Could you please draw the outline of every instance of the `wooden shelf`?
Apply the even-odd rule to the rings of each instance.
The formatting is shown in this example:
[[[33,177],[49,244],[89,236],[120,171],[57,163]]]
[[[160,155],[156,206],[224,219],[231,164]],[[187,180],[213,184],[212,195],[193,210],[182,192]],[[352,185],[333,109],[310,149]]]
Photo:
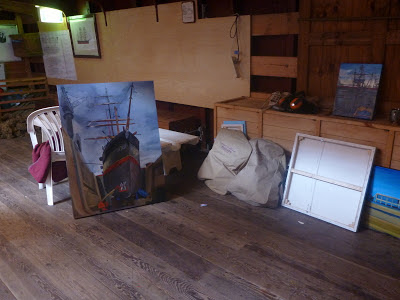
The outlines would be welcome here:
[[[221,125],[224,120],[242,120],[246,121],[249,138],[263,138],[271,140],[283,147],[289,154],[292,150],[294,141],[297,132],[302,133],[355,143],[365,145],[373,146],[377,148],[375,159],[375,164],[385,167],[400,169],[400,126],[391,124],[388,119],[382,117],[372,121],[328,115],[327,113],[315,114],[297,114],[277,111],[264,108],[266,101],[261,99],[241,97],[216,103],[214,113],[215,123],[214,134],[216,136]]]

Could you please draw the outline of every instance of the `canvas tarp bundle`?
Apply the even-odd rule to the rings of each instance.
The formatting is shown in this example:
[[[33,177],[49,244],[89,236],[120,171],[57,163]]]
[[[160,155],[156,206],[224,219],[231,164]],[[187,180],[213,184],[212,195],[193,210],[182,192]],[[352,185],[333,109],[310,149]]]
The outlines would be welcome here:
[[[270,141],[262,139],[253,139],[249,141],[252,148],[252,152],[246,165],[230,182],[227,187],[228,191],[241,200],[248,202],[254,205],[260,205],[268,207],[277,207],[279,203],[281,183],[283,183],[286,165],[286,159],[284,151],[280,146]]]
[[[247,162],[252,151],[251,146],[247,139],[241,131],[231,130],[222,128],[215,140],[213,147],[203,163],[198,173],[198,178],[206,181],[206,185],[215,192],[223,195],[227,193],[227,185],[244,166]]]
[[[286,159],[284,151],[280,146],[270,141],[262,139],[255,139],[248,141],[242,132],[233,130],[221,129],[209,154],[200,169],[198,175],[199,179],[203,179],[208,187],[219,194],[225,194],[230,192],[238,198],[254,205],[260,205],[270,207],[277,207],[279,200],[281,184],[283,182],[286,164]]]

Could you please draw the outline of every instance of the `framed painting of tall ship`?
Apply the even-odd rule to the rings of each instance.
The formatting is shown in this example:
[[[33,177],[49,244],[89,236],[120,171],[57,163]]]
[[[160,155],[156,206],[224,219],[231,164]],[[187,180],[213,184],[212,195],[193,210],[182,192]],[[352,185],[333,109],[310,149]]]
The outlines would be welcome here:
[[[99,41],[97,29],[96,19],[94,14],[90,14],[88,15],[84,15],[72,16],[68,17],[68,25],[70,33],[72,46],[74,57],[95,58],[101,58],[101,54]]]
[[[164,189],[164,176],[153,83],[149,81],[137,82],[80,84],[57,85],[63,132],[74,217],[78,218],[121,209],[140,206],[165,200]]]
[[[375,107],[382,70],[382,64],[362,64],[342,63],[340,67],[339,75],[333,113],[334,115],[357,118],[371,120],[374,115]]]

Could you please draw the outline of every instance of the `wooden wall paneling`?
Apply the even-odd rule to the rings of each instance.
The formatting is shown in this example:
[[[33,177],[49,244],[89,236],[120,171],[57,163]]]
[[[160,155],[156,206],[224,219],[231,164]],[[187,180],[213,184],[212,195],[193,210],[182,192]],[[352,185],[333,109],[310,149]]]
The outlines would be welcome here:
[[[396,131],[394,136],[393,149],[390,166],[390,168],[392,168],[400,170],[400,132],[398,131]]]
[[[321,125],[321,134],[327,134],[331,135],[344,136],[355,139],[370,142],[386,145],[388,135],[388,131],[382,130],[383,129],[372,128],[365,126],[361,123],[361,126],[340,123],[336,122],[323,121]]]
[[[252,36],[251,51],[252,56],[278,56],[297,57],[297,35],[282,35],[260,36]]]
[[[278,144],[288,152],[291,153],[295,137],[297,132],[299,132],[312,135],[316,135],[316,123],[315,116],[309,114],[309,118],[303,118],[303,115],[299,115],[287,113],[282,113],[274,111],[268,110],[263,113],[263,132],[262,134],[263,138],[273,141]]]
[[[301,3],[300,10],[300,18],[301,24],[310,22],[308,56],[310,60],[307,75],[309,94],[322,95],[324,107],[332,106],[336,90],[335,86],[337,79],[323,72],[331,69],[333,63],[338,70],[341,62],[368,63],[383,63],[387,66],[388,45],[398,42],[397,32],[390,32],[396,29],[397,19],[388,21],[388,16],[399,17],[393,13],[400,6],[396,1],[386,0],[372,0],[367,3],[362,0],[347,1],[343,0],[325,0],[321,1],[311,1],[311,12],[309,17],[303,17],[302,6],[308,2]],[[379,114],[389,113],[388,106],[385,102],[390,101],[386,89],[381,89],[378,96],[381,96],[377,108]],[[318,60],[312,52],[321,56],[320,75],[313,74],[314,62]],[[299,76],[300,83],[307,79],[300,79],[302,76],[301,65],[302,56],[305,51],[301,50],[302,45],[300,41],[299,46]],[[338,47],[332,52],[331,49],[315,50],[324,46]],[[381,84],[385,85],[386,77],[382,76]],[[319,89],[317,81],[319,76],[322,80]],[[303,32],[300,30],[299,40],[301,41]],[[327,85],[330,76],[332,85]],[[350,48],[341,48],[346,46]]]
[[[387,45],[386,48],[385,62],[382,73],[382,79],[380,89],[380,100],[378,103],[378,107],[381,112],[383,111],[387,116],[392,108],[400,108],[400,70],[398,66],[400,66],[400,45]]]
[[[389,30],[386,35],[386,44],[389,45],[396,45],[400,44],[400,30]]]
[[[5,71],[6,77],[7,79],[22,78],[27,77],[28,75],[26,71],[25,61],[15,61],[13,62],[5,62]]]
[[[236,1],[240,14],[249,14],[253,15],[262,14],[275,14],[289,12],[293,12],[297,11],[297,5],[298,0],[274,0],[270,1],[260,0],[247,0],[245,1]]]
[[[265,100],[269,98],[271,94],[272,93],[259,92],[255,92],[251,91],[250,96],[250,97],[255,98],[265,99]]]
[[[370,31],[351,31],[347,32],[314,32],[310,33],[309,38],[309,46],[324,46],[347,45],[369,45],[373,42],[373,38]]]
[[[294,92],[294,80],[297,76],[297,64],[296,51],[295,47],[299,30],[298,19],[299,15],[297,11],[289,13],[285,13],[258,15],[252,16],[252,46],[251,69],[251,92],[262,93],[270,93],[276,91],[287,91]]]
[[[385,52],[386,36],[388,23],[387,19],[382,21],[376,21],[372,22],[373,26],[372,39],[372,61],[375,63],[379,63],[383,64],[385,59]]]
[[[308,85],[304,87],[297,86],[297,90],[303,90],[309,95],[316,95],[319,97],[323,96],[320,94],[321,86],[321,78],[323,75],[324,69],[324,56],[322,47],[312,46],[308,48],[309,53],[309,57],[307,61],[308,64],[306,73],[301,73],[303,68],[302,61],[300,57],[300,52],[298,59],[298,78],[297,83],[302,76],[307,76],[307,80],[304,82]],[[321,97],[320,101],[320,105],[322,105],[323,100]]]
[[[291,78],[297,78],[297,57],[286,57],[264,56],[253,56],[251,60],[251,75],[268,76],[284,77]]]
[[[373,35],[373,41],[371,46],[372,58],[372,62],[377,63],[385,64],[386,46],[386,36],[388,27],[388,23],[387,19],[382,21],[378,21],[372,22],[373,26],[372,37]],[[381,115],[385,113],[385,108],[382,104],[384,99],[382,93],[383,91],[381,87],[378,97],[378,105],[376,105],[377,110],[377,114]],[[390,159],[389,162],[384,166],[390,166]],[[393,78],[388,81],[392,82]],[[390,77],[385,78],[389,79]]]
[[[396,161],[392,160],[390,167],[390,168],[400,170],[400,161]]]
[[[143,7],[107,12],[108,26],[105,26],[104,18],[101,13],[97,13],[99,39],[102,55],[101,59],[76,58],[75,63],[78,80],[72,81],[49,78],[49,84],[80,83],[153,80],[155,85],[155,95],[158,100],[203,107],[212,108],[215,102],[240,96],[249,96],[250,92],[250,16],[241,16],[239,23],[239,32],[241,55],[241,61],[240,65],[241,77],[237,79],[231,56],[232,40],[228,34],[234,21],[235,17],[196,20],[196,23],[184,24],[181,20],[181,2],[177,3],[158,5],[160,21],[156,23],[154,7]]]
[[[390,16],[392,17],[396,17],[400,16],[400,2],[397,0],[391,0],[390,7]],[[392,19],[391,21],[390,19],[389,26],[390,30],[393,30],[400,29],[400,19]]]
[[[293,12],[291,13],[276,14],[272,14],[256,15],[252,16],[251,27],[251,32],[252,36],[277,35],[299,34],[299,26],[298,22],[299,14],[298,12]]]
[[[385,155],[384,160],[382,165],[385,167],[390,168],[391,160],[392,160],[392,156],[394,149],[393,150],[395,136],[395,132],[392,130],[391,129],[388,133],[386,144]]]
[[[263,115],[264,117],[263,124],[270,126],[276,126],[284,128],[295,129],[302,130],[310,132],[315,132],[316,122],[315,118],[306,118],[298,117],[294,114],[290,114],[293,116],[288,116],[289,114],[283,113],[279,113],[271,111],[265,111]]]
[[[263,93],[271,93],[277,91],[286,91],[290,92],[291,91],[293,86],[295,86],[295,79],[293,78],[274,77],[270,76],[258,76],[252,75],[251,78],[251,87],[252,92]]]
[[[263,137],[269,138],[267,137],[276,138],[277,138],[290,141],[294,141],[295,137],[296,137],[296,133],[302,133],[306,134],[313,135],[315,134],[314,129],[314,127],[312,131],[310,131],[299,129],[294,129],[268,125],[264,124],[263,127]]]
[[[300,18],[299,27],[298,57],[298,75],[296,89],[301,90],[308,92],[307,87],[308,89],[309,55],[309,41],[310,27],[311,25],[309,21],[301,21],[301,19],[310,18],[311,14],[311,0],[304,0],[300,1],[299,14]]]
[[[330,109],[333,107],[333,103],[329,101],[331,96],[334,96],[336,92],[337,76],[342,55],[346,50],[339,46],[327,46],[322,48],[322,71],[320,75],[320,90],[317,95],[321,96],[322,99],[321,104],[322,108],[326,109]],[[310,85],[312,84],[310,80]]]
[[[392,162],[394,161],[400,163],[400,146],[395,146],[393,150],[392,161]]]

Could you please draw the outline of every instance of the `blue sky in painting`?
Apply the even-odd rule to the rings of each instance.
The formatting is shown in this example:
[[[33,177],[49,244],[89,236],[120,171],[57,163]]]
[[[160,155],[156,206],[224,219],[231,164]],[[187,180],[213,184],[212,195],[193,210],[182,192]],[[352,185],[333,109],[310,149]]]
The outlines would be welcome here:
[[[88,163],[88,167],[97,175],[101,173],[99,157],[102,157],[103,149],[108,140],[85,140],[88,138],[93,138],[103,136],[112,135],[109,127],[97,127],[95,128],[87,126],[89,121],[108,119],[108,105],[101,105],[102,103],[111,102],[115,102],[118,104],[110,104],[111,113],[114,118],[114,107],[117,108],[119,118],[123,119],[127,118],[129,104],[130,88],[132,82],[120,82],[116,83],[76,84],[61,85],[57,85],[61,115],[63,115],[62,106],[61,87],[64,87],[67,93],[74,110],[73,127],[74,131],[74,135],[79,134],[82,146],[82,153],[85,163]],[[137,137],[140,142],[140,163],[143,168],[146,163],[153,162],[160,157],[161,152],[154,92],[154,86],[152,81],[144,81],[142,82],[133,82],[134,88],[132,96],[132,101],[130,117],[135,124],[130,125],[129,131],[133,132],[137,131]],[[116,127],[114,127],[114,132],[116,135]],[[108,95],[108,100],[104,95]]]
[[[339,77],[339,81],[342,85],[351,86],[353,81],[354,76],[354,72],[360,73],[360,67],[363,66],[365,75],[366,83],[373,78],[374,80],[378,80],[379,81],[381,74],[382,68],[382,64],[360,64],[346,63],[342,63],[340,67]]]

